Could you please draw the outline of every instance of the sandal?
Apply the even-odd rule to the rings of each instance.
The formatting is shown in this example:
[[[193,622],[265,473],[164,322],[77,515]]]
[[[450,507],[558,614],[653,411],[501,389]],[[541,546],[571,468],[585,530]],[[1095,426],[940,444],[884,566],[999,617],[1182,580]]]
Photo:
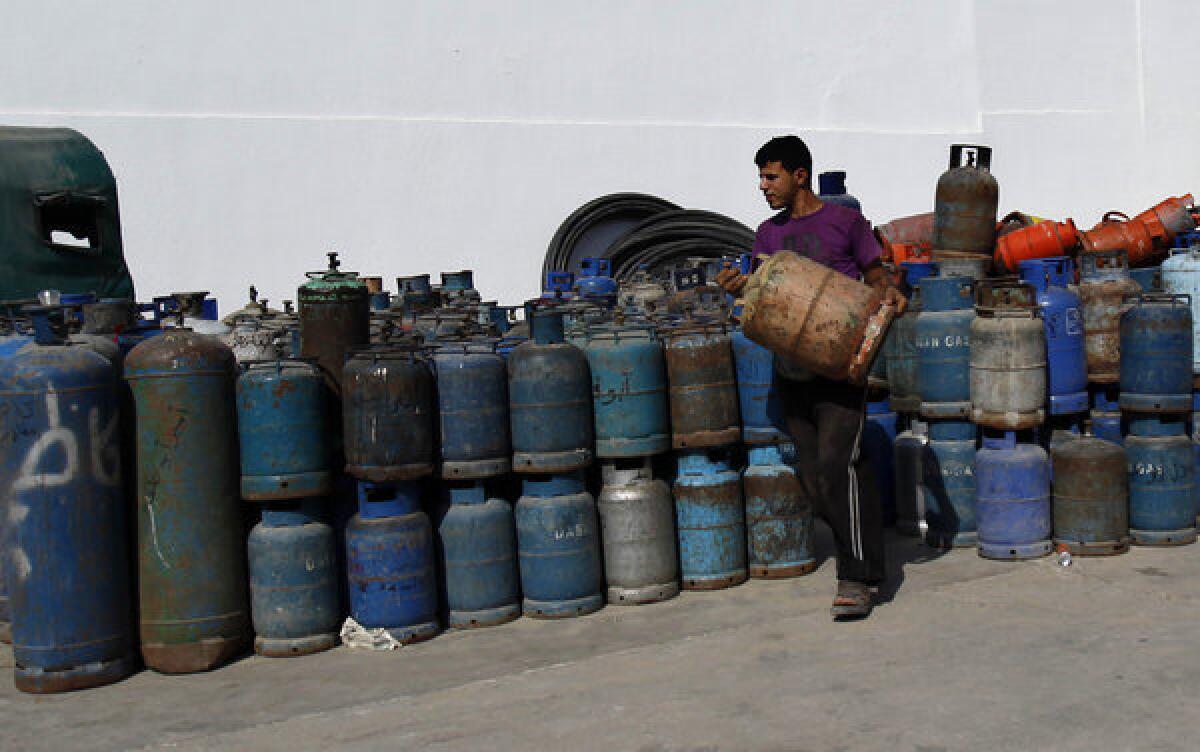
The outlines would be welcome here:
[[[836,594],[831,611],[832,615],[835,619],[859,619],[868,616],[872,609],[872,598],[869,586],[863,583],[848,581],[839,581]]]

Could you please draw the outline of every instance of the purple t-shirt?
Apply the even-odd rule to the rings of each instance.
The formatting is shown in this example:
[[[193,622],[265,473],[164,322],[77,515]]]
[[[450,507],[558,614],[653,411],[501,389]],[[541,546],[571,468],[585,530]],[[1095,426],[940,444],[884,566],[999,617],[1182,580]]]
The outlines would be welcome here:
[[[882,251],[866,218],[858,210],[826,202],[817,212],[797,219],[790,218],[790,208],[765,221],[757,229],[753,250],[755,257],[768,256],[780,250],[787,250],[825,265],[854,279],[861,279],[863,270],[880,259]]]

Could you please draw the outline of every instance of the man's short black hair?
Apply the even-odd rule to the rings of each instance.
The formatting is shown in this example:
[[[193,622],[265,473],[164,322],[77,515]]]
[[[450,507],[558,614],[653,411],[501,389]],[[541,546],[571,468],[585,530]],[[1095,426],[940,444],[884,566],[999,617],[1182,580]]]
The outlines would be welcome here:
[[[774,137],[763,145],[757,152],[755,156],[755,163],[760,168],[764,167],[770,162],[780,161],[786,171],[791,172],[802,167],[809,172],[811,183],[812,161],[811,152],[803,140],[794,135]]]

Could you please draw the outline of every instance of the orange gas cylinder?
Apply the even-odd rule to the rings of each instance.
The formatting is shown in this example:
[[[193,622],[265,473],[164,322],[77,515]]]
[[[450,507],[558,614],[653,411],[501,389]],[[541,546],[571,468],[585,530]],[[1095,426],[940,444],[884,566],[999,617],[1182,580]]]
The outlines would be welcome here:
[[[1016,272],[1021,261],[1065,255],[1079,244],[1079,233],[1072,219],[1068,219],[1063,222],[1044,221],[1029,225],[998,238],[994,259],[997,267],[1006,269],[1011,272]]]
[[[1194,199],[1191,193],[1183,196],[1168,198],[1151,208],[1135,216],[1132,220],[1144,222],[1159,248],[1167,248],[1176,235],[1191,231],[1196,226],[1196,221],[1192,214]]]
[[[1123,213],[1111,211],[1104,215],[1101,221],[1089,231],[1081,233],[1081,242],[1083,250],[1087,252],[1099,252],[1121,250],[1126,252],[1130,267],[1144,266],[1152,263],[1157,257],[1154,241],[1145,223],[1137,220],[1131,220]],[[1122,217],[1125,221],[1117,219]]]
[[[896,219],[875,228],[875,233],[884,250],[885,257],[890,253],[895,262],[894,249],[897,244],[910,245],[928,250],[932,248],[932,243],[934,216],[933,212],[929,212]]]

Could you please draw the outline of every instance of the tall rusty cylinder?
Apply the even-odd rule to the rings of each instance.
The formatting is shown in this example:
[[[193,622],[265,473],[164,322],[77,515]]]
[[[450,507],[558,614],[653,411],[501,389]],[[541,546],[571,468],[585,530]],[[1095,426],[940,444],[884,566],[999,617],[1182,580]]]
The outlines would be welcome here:
[[[750,339],[803,368],[830,379],[863,385],[895,312],[892,306],[883,304],[873,289],[832,269],[788,251],[781,251],[770,256],[748,280],[744,290],[743,330]]]
[[[128,536],[125,499],[122,491],[119,402],[112,363],[84,346],[71,345],[50,326],[49,315],[62,309],[38,309],[33,312],[37,339],[13,338],[21,345],[5,353],[0,378],[0,424],[4,438],[0,445],[0,554],[5,559],[0,578],[7,574],[15,687],[25,693],[53,693],[106,685],[123,679],[135,670],[128,572]]]
[[[312,654],[335,647],[342,614],[338,595],[337,566],[333,528],[320,520],[322,502],[317,499],[301,500],[267,502],[262,512],[262,518],[250,532],[247,540],[252,616],[255,634],[254,652],[267,657],[287,657]]]
[[[1120,372],[1120,338],[1119,317],[1126,298],[1140,294],[1140,286],[1130,278],[1124,250],[1080,253],[1081,280],[1078,290],[1080,298],[1084,325],[1088,375],[1089,381],[1101,384],[1117,383]]]
[[[1053,523],[1053,541],[1056,547],[1065,547],[1072,555],[1099,556],[1125,553],[1129,547],[1129,493],[1124,449],[1114,443],[1093,437],[1082,437],[1052,449]]]
[[[741,432],[736,375],[728,326],[722,323],[689,321],[677,328],[667,330],[663,333],[669,388],[670,416],[674,447],[678,449],[722,446],[737,442]]]
[[[1148,228],[1142,221],[1130,220],[1119,212],[1110,212],[1105,214],[1100,223],[1088,231],[1081,233],[1082,255],[1123,251],[1130,266],[1141,266],[1152,262],[1159,254]]]
[[[744,508],[740,478],[731,461],[727,450],[698,449],[681,452],[678,458],[678,472],[673,486],[682,583],[685,590],[712,590],[738,585],[747,579],[747,543]]]
[[[511,449],[507,384],[507,372],[504,360],[490,342],[474,343],[453,342],[440,345],[433,356],[437,382],[438,415],[441,446],[441,476],[447,479],[476,479],[490,477],[508,472],[511,467]]]
[[[1120,316],[1121,355],[1120,362],[1120,406],[1123,411],[1185,414],[1191,411],[1192,401],[1193,324],[1190,296],[1161,293],[1143,293],[1141,297],[1127,306]]]
[[[900,412],[917,412],[921,401],[918,378],[918,361],[916,325],[922,306],[918,284],[920,280],[937,274],[937,266],[933,262],[903,262],[905,288],[910,300],[908,308],[894,320],[885,340],[885,352],[887,376],[890,393],[889,397],[892,408]]]
[[[236,383],[242,498],[254,501],[281,500],[313,497],[328,494],[332,487],[329,465],[329,448],[326,442],[324,390],[319,371],[312,363],[296,360],[277,360],[266,362],[243,364]]]
[[[612,604],[633,605],[663,601],[679,594],[678,557],[673,504],[670,490],[664,481],[654,478],[648,458],[608,460],[602,466],[603,484],[597,502],[603,548],[608,602]]]
[[[1129,416],[1129,432],[1124,442],[1129,478],[1129,515],[1131,536],[1135,545],[1170,546],[1191,544],[1197,540],[1197,515],[1194,495],[1195,479],[1192,443],[1186,433],[1186,415],[1135,413]]]
[[[1063,222],[1049,221],[1035,223],[998,238],[994,257],[995,265],[1010,272],[1017,272],[1022,263],[1033,260],[1064,256],[1079,244],[1079,233],[1071,218]]]
[[[142,654],[147,666],[167,674],[210,670],[246,649],[251,636],[237,451],[234,385],[235,364],[231,350],[212,337],[185,330],[169,330],[136,346],[125,359],[125,374],[134,395],[137,445],[138,550]]]
[[[921,397],[920,412],[923,417],[934,419],[953,419],[969,417],[971,409],[970,366],[970,332],[975,315],[973,307],[972,281],[964,277],[939,277],[927,277],[919,282],[921,309],[916,320],[916,343],[918,358],[918,381]]]
[[[809,500],[803,497],[796,471],[785,462],[783,447],[778,444],[748,447],[747,464],[743,476],[749,576],[754,578],[779,579],[805,575],[815,570],[817,563],[813,553],[812,533],[813,527],[813,514]]]
[[[343,437],[346,461],[345,471],[358,479],[375,483],[387,483],[424,477],[432,473],[434,456],[434,421],[435,405],[433,375],[429,362],[416,347],[389,348],[354,352],[345,365],[343,384]]]
[[[990,172],[992,149],[986,146],[955,144],[951,146],[949,168],[938,180],[935,195],[934,221],[932,242],[934,250],[948,250],[992,256],[995,247],[999,185]]]
[[[976,315],[970,325],[970,390],[972,405],[972,420],[979,425],[1010,431],[1032,428],[1044,422],[1046,386],[1046,339],[1033,286],[1012,280],[988,280],[980,283],[976,290]]]
[[[666,366],[659,338],[651,325],[614,324],[590,327],[585,350],[591,377],[596,453],[599,458],[641,457],[660,453],[670,448],[670,420],[668,407]]]
[[[591,463],[593,455],[592,391],[590,374],[586,357],[578,348],[564,341],[563,316],[561,312],[545,309],[534,309],[530,321],[532,339],[517,346],[508,358],[508,386],[514,471],[525,473],[566,473],[582,468]]]
[[[298,288],[297,297],[299,308],[301,352],[303,357],[316,359],[336,393],[341,394],[342,372],[348,350],[369,344],[370,312],[367,288],[354,272],[340,272],[337,252],[330,252],[328,269],[306,273],[309,281]]]

